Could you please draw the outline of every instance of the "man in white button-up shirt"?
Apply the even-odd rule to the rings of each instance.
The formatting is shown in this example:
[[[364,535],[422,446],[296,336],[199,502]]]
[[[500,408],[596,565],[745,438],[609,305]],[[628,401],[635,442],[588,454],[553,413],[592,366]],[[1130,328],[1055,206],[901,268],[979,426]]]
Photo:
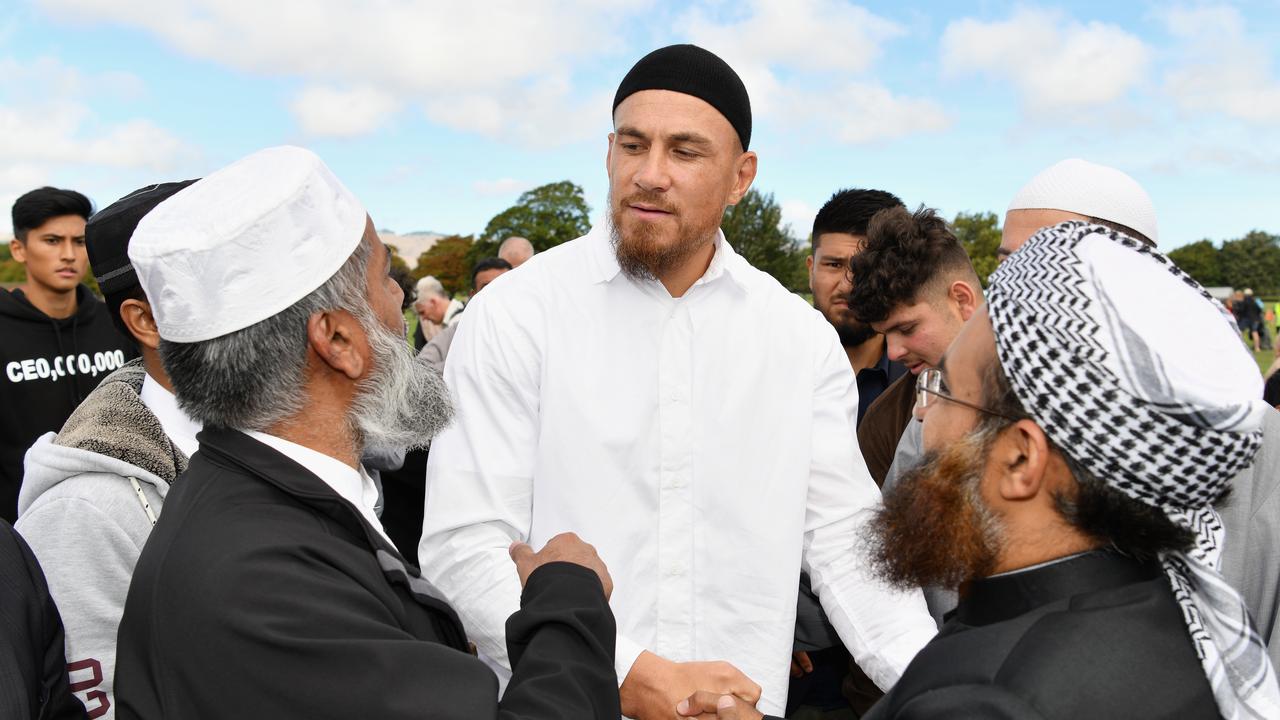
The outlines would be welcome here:
[[[426,518],[420,556],[426,576],[449,597],[483,654],[505,665],[504,623],[521,599],[506,547],[515,539],[539,545],[561,532],[574,531],[595,545],[617,581],[611,603],[618,621],[616,664],[624,714],[642,718],[672,718],[679,701],[699,689],[735,694],[759,706],[778,715],[784,709],[799,572],[806,569],[830,619],[858,662],[881,687],[889,688],[935,631],[919,592],[894,592],[872,579],[858,536],[880,500],[855,444],[857,395],[854,377],[834,331],[818,312],[736,254],[717,229],[725,208],[743,198],[756,174],[756,154],[749,152],[750,112],[745,89],[728,65],[707,51],[687,45],[661,49],[641,60],[622,83],[615,101],[615,132],[609,136],[610,224],[533,258],[519,271],[500,278],[472,303],[454,341],[444,375],[459,408],[455,424],[436,439],[428,466]]]

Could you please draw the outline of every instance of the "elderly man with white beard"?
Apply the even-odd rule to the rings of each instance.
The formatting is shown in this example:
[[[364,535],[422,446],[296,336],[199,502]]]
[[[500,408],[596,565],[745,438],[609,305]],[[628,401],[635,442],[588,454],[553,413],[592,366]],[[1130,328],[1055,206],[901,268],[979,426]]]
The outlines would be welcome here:
[[[520,606],[507,621],[515,674],[501,703],[494,674],[472,655],[457,615],[389,540],[374,511],[378,491],[357,460],[364,453],[424,446],[452,415],[444,385],[404,342],[401,289],[389,275],[390,257],[363,208],[314,154],[285,146],[257,152],[177,193],[149,213],[133,235],[128,253],[152,307],[161,340],[159,352],[181,407],[204,427],[188,470],[175,480],[155,529],[138,561],[120,625],[116,683],[119,718],[375,717],[380,718],[608,718],[619,714],[613,660],[615,627],[607,602],[612,582],[593,548],[570,534],[552,538],[540,553],[523,544],[512,545],[513,577],[524,586]]]

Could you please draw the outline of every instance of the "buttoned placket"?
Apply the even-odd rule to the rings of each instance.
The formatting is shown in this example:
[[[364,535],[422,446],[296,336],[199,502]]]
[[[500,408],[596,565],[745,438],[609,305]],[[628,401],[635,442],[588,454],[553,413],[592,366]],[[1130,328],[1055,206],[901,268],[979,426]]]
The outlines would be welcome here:
[[[659,472],[659,522],[658,545],[659,585],[657,596],[657,653],[674,660],[694,657],[692,560],[693,556],[693,489],[692,485],[693,427],[691,396],[693,353],[693,330],[688,296],[680,299],[668,299],[669,304],[661,335],[658,369],[658,399],[661,440]]]

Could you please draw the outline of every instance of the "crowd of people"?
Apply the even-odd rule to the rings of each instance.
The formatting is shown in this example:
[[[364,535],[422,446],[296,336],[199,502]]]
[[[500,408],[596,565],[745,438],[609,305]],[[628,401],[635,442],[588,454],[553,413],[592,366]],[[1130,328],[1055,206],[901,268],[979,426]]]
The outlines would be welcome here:
[[[997,271],[981,279],[950,225],[924,201],[884,189],[839,188],[816,215],[810,240],[811,304],[747,262],[724,239],[719,220],[750,188],[758,170],[747,89],[729,64],[695,45],[674,45],[647,54],[622,78],[612,103],[607,220],[582,237],[538,254],[526,238],[512,238],[474,267],[466,306],[430,277],[407,288],[362,204],[313,152],[292,146],[263,149],[199,179],[148,185],[98,211],[76,191],[39,188],[14,203],[12,249],[28,280],[0,297],[0,638],[0,715],[6,718],[721,718],[1280,718],[1280,565],[1273,556],[1280,531],[1280,421],[1230,311],[1159,252],[1155,205],[1136,181],[1117,169],[1068,158],[1029,180],[1008,204]],[[91,267],[103,301],[80,282]]]

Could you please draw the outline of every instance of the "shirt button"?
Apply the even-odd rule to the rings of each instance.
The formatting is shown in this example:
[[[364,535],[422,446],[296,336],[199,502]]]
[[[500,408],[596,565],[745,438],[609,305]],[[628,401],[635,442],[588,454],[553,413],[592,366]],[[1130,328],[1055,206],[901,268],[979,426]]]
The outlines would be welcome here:
[[[667,570],[667,575],[675,577],[684,575],[687,571],[687,567],[680,563],[676,563],[669,566]]]

